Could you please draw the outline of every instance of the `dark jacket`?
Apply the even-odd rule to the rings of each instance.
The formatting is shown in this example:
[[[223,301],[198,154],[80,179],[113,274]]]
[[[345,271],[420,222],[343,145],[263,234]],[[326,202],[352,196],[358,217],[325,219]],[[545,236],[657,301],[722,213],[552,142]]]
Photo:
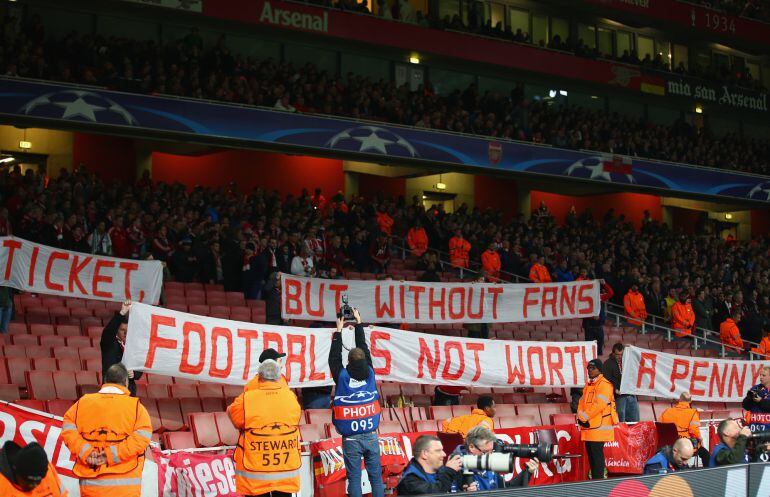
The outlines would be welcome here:
[[[119,326],[120,326],[122,316],[117,311],[103,330],[100,342],[102,365],[102,377],[106,374],[107,369],[113,365],[122,361],[123,351],[123,347],[118,341],[116,337]],[[136,397],[136,386],[135,381],[141,378],[142,372],[134,371],[134,379],[129,379],[128,387],[132,396]]]
[[[342,334],[335,332],[333,335],[328,362],[331,373],[335,383],[337,383],[342,368]],[[365,337],[364,326],[361,324],[355,324],[355,343],[357,348],[361,348],[364,352],[368,367],[373,367],[371,356]],[[350,364],[347,371],[354,378],[363,375],[364,377],[370,373],[362,371],[358,375],[350,369]]]
[[[747,462],[747,450],[748,438],[744,435],[739,435],[736,440],[734,447],[731,449],[721,444],[717,445],[714,449],[716,452],[712,453],[712,462],[711,466],[715,467],[727,465],[736,464]]]
[[[263,287],[261,297],[265,300],[266,312],[266,323],[273,325],[282,325],[283,323],[281,312],[281,288],[276,285],[276,279],[271,275],[267,280]]]
[[[742,407],[745,411],[761,413],[770,413],[770,392],[761,383],[751,388],[742,401]],[[754,402],[752,392],[756,392],[762,400],[758,402]]]
[[[688,467],[677,467],[674,462],[671,446],[665,446],[653,456],[647,461],[644,467],[644,474],[659,474],[663,469],[667,472],[674,472],[688,469]]]
[[[406,495],[419,495],[451,492],[453,486],[463,474],[443,466],[433,475],[426,474],[417,460],[413,458],[402,475],[401,479],[397,487],[397,492],[399,496]]]
[[[714,329],[712,328],[714,311],[713,304],[709,299],[703,302],[696,298],[692,303],[693,310],[695,315],[695,327],[700,328],[710,330]]]
[[[603,367],[603,374],[606,379],[610,381],[613,385],[614,390],[619,391],[621,382],[622,375],[618,364],[615,358],[611,356],[611,357],[605,360]]]

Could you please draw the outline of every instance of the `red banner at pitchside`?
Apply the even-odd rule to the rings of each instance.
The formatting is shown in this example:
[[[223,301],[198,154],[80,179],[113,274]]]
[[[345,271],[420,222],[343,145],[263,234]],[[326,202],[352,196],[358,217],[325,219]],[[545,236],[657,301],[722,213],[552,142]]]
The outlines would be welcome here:
[[[760,372],[765,363],[757,361],[730,360],[683,356],[629,346],[624,349],[623,360],[624,370],[633,374],[623,374],[621,386],[621,393],[672,398],[678,398],[683,391],[689,392],[694,400],[701,401],[728,402],[741,402],[748,390],[758,382]]]
[[[129,369],[206,381],[233,384],[244,384],[256,374],[259,354],[268,347],[287,354],[285,375],[290,386],[305,387],[329,385],[333,383],[328,364],[333,329],[283,327],[233,321],[197,315],[135,303],[129,316],[129,327],[123,362]],[[365,329],[376,375],[380,380],[414,383],[471,387],[515,387],[530,386],[563,388],[584,385],[587,378],[585,366],[596,354],[596,342],[544,342],[489,340],[433,335],[372,326]],[[348,350],[354,346],[353,329],[347,328],[343,333],[343,342]]]
[[[123,302],[129,300],[156,304],[159,300],[162,287],[162,265],[160,261],[144,261],[130,260],[69,251],[38,244],[14,237],[0,237],[0,274],[2,278],[2,285],[29,292],[80,298]]]
[[[282,274],[282,315],[284,319],[298,319],[334,322],[343,296],[347,296],[349,304],[372,314],[366,318],[378,323],[482,323],[539,321],[590,317],[598,315],[600,306],[598,281],[590,280],[562,283],[530,284],[444,283],[426,283],[413,281],[327,280]]]
[[[240,497],[235,488],[235,469],[232,448],[222,453],[210,452],[199,452],[179,451],[171,453],[164,453],[156,448],[152,448],[153,457],[158,465],[158,497]]]

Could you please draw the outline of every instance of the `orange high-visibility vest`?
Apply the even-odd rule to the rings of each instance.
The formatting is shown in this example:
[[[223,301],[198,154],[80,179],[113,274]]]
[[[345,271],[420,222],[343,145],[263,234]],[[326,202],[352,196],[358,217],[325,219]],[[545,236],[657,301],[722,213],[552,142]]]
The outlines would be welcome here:
[[[477,426],[481,425],[492,431],[494,427],[492,418],[488,417],[484,411],[475,407],[470,414],[459,416],[442,421],[442,432],[447,433],[454,433],[459,434],[464,438],[471,429]]]
[[[693,330],[695,319],[693,308],[689,302],[684,304],[678,301],[671,307],[671,318],[672,322],[671,326],[675,331],[676,338],[691,335]]]
[[[646,307],[644,302],[644,298],[640,292],[634,292],[630,290],[624,297],[624,306],[629,324],[636,326],[641,326],[646,319],[647,315]]]
[[[449,244],[450,263],[455,266],[465,268],[469,268],[469,253],[472,245],[466,240],[455,236],[450,239]]]
[[[142,472],[144,464],[144,454],[151,441],[152,429],[150,417],[146,409],[137,398],[131,397],[128,389],[120,385],[105,384],[98,393],[84,395],[64,414],[61,437],[76,459],[73,472],[80,480],[81,497],[107,496],[112,497],[140,497]],[[88,456],[96,450],[104,451],[108,462],[95,468],[87,463]]]
[[[232,402],[227,411],[230,418],[240,434],[234,456],[236,471],[236,491],[244,495],[257,495],[275,491],[291,493],[299,492],[300,484],[299,470],[301,465],[299,425],[301,410],[295,394],[288,387],[284,381],[250,381],[249,388]]]
[[[700,422],[699,415],[696,409],[692,408],[689,402],[678,402],[676,405],[665,410],[661,415],[660,422],[665,423],[672,423],[676,425],[678,436],[681,438],[690,438],[701,439],[699,427]]]
[[[407,238],[408,245],[410,248],[413,256],[420,257],[427,251],[429,241],[425,229],[421,227],[419,228],[411,228],[408,233]]]
[[[546,283],[552,281],[551,276],[546,267],[538,263],[534,263],[531,268],[529,275],[530,280],[535,283]]]
[[[735,321],[731,318],[728,318],[720,324],[720,339],[723,344],[740,349],[743,349],[743,341],[738,327]]]
[[[577,415],[578,420],[590,423],[588,428],[581,427],[581,441],[614,441],[614,425],[618,424],[619,420],[615,407],[614,390],[612,383],[603,376],[600,375],[587,383],[583,390],[583,394],[579,401]]]
[[[489,277],[495,279],[499,278],[501,266],[501,260],[499,255],[497,251],[488,250],[483,253],[481,257],[482,267]]]
[[[759,343],[757,347],[752,348],[751,351],[757,354],[761,355],[765,357],[770,357],[770,337],[766,336],[765,335]]]
[[[40,483],[32,490],[28,492],[24,492],[8,479],[7,475],[0,473],[0,496],[7,497],[67,497],[68,492],[62,491],[60,481],[55,469],[49,462],[47,474]]]

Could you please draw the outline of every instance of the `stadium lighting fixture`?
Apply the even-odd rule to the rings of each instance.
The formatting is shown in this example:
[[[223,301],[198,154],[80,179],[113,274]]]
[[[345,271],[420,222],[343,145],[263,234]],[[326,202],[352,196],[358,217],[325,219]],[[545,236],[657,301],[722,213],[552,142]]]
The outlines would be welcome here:
[[[591,95],[591,99],[599,99],[600,97],[596,95]]]
[[[566,96],[564,97],[568,96],[568,92],[565,90],[560,90],[559,93],[562,96]]]
[[[30,149],[32,145],[31,142],[24,140],[23,140],[19,142],[19,148],[24,149]]]
[[[703,112],[703,109],[701,105],[696,105],[695,109],[695,113],[700,114],[704,113]]]
[[[731,220],[733,218],[733,214],[731,213],[726,213],[725,215],[725,219],[727,220]]]
[[[6,157],[1,159],[0,158],[0,163],[7,163],[15,161],[15,158],[13,157]]]
[[[413,64],[420,64],[420,60],[419,56],[415,55],[413,55],[409,57],[409,62]]]
[[[549,97],[551,98],[555,98],[557,94],[557,91],[555,90],[550,90],[549,93]]]

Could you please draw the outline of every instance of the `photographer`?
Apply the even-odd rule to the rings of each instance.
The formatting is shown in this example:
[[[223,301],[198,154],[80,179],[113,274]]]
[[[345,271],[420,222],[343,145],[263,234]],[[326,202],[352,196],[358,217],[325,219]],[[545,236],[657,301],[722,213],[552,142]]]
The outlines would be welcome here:
[[[743,409],[749,413],[770,413],[770,366],[765,366],[761,368],[760,377],[760,383],[751,388],[742,402]]]
[[[741,428],[735,420],[729,419],[725,419],[718,426],[717,433],[721,441],[712,451],[710,460],[709,467],[715,467],[749,462],[747,447],[748,439],[752,435],[751,430],[747,427]]]
[[[534,473],[540,464],[537,457],[526,461],[526,470],[519,473],[510,483],[506,484],[502,474],[491,471],[483,471],[471,470],[469,479],[462,478],[465,484],[462,488],[475,482],[477,490],[491,490],[508,487],[520,487],[528,485],[530,474]],[[460,445],[453,451],[452,456],[476,455],[489,454],[496,451],[497,439],[491,431],[483,426],[477,426],[469,430],[465,440],[465,445]]]
[[[672,446],[665,446],[650,459],[646,463],[644,467],[644,474],[660,474],[680,471],[688,469],[687,465],[687,461],[692,458],[695,452],[692,441],[688,438],[678,438]]]
[[[462,462],[460,456],[452,456],[444,466],[443,462],[446,456],[441,442],[437,436],[423,435],[416,439],[413,448],[413,457],[406,469],[403,473],[397,487],[398,496],[409,495],[419,495],[451,492],[461,478]],[[475,482],[462,490],[467,491],[473,491],[477,490]]]
[[[335,395],[332,401],[332,420],[336,429],[342,436],[342,447],[348,482],[348,497],[361,497],[361,458],[364,460],[372,490],[372,497],[384,497],[384,488],[380,458],[379,441],[377,431],[379,425],[381,408],[372,361],[360,315],[357,309],[351,309],[346,303],[338,314],[336,331],[333,335],[328,362],[336,386]],[[355,318],[355,347],[349,351],[347,368],[342,366],[342,328],[348,318]]]

